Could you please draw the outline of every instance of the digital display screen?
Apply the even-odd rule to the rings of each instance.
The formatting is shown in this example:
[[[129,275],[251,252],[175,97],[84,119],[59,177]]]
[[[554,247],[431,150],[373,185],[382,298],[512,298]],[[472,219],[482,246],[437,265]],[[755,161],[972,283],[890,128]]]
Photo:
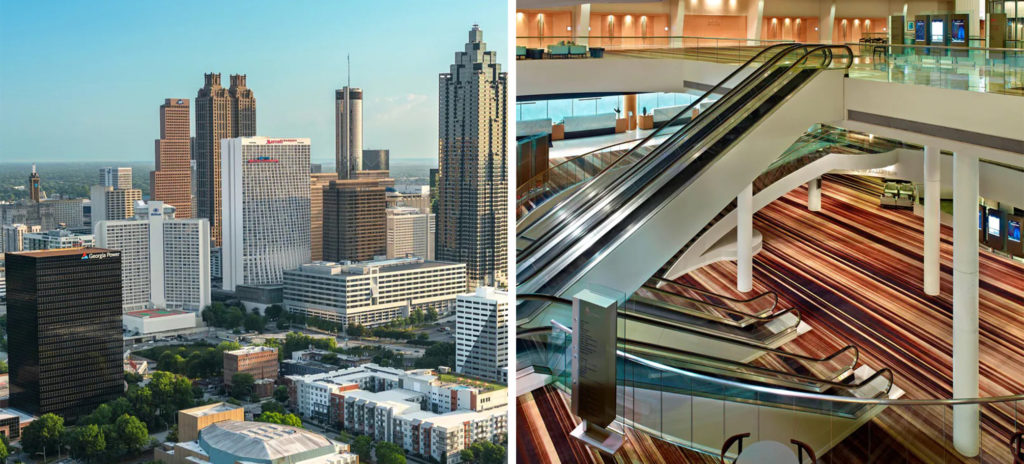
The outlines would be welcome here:
[[[1020,222],[1013,220],[1009,220],[1008,223],[1007,238],[1011,241],[1016,242],[1020,242],[1021,238],[1021,226]]]
[[[926,35],[927,31],[926,28],[926,24],[924,20],[916,20],[915,40],[921,42],[926,41]]]
[[[983,229],[984,225],[984,222],[985,212],[983,208],[979,208],[978,218],[979,220],[978,224],[978,228],[979,230]]]
[[[964,43],[966,39],[966,35],[964,21],[963,19],[955,19],[952,21],[951,38],[952,43]]]
[[[1000,216],[996,213],[991,213],[988,217],[988,225],[987,232],[989,236],[998,237],[1000,236],[1001,228],[1001,220]]]
[[[936,20],[932,20],[931,27],[931,42],[934,43],[940,43],[940,44],[944,42],[944,21],[940,19]]]
[[[913,31],[915,30],[914,23],[913,21],[908,21],[907,24],[907,31]]]

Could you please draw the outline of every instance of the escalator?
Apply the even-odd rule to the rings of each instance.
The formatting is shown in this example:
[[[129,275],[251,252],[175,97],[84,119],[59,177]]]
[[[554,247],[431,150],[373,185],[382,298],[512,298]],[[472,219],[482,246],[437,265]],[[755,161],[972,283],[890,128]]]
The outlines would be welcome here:
[[[591,284],[604,285],[629,294],[640,288],[648,276],[655,274],[664,262],[699,232],[701,225],[713,219],[741,188],[777,158],[764,153],[780,153],[816,122],[834,119],[839,105],[821,101],[820,93],[834,93],[850,60],[834,60],[834,50],[850,55],[848,47],[783,44],[765,49],[676,116],[681,118],[713,92],[746,74],[736,86],[688,124],[666,138],[659,132],[673,124],[672,120],[632,149],[641,156],[622,155],[631,162],[613,163],[517,232],[517,277],[519,292],[568,295]],[[517,308],[519,319],[529,318],[546,305],[538,302],[523,302]],[[647,144],[659,135],[663,138],[653,147]]]

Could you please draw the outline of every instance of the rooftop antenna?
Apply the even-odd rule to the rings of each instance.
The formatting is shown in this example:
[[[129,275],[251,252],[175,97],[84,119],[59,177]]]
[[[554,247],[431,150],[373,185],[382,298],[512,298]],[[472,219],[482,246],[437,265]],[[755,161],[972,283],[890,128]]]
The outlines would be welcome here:
[[[32,174],[36,174],[36,165],[34,162],[32,165]]]
[[[350,88],[351,86],[351,73],[350,58],[350,54],[347,54],[347,80],[348,80],[347,84]]]

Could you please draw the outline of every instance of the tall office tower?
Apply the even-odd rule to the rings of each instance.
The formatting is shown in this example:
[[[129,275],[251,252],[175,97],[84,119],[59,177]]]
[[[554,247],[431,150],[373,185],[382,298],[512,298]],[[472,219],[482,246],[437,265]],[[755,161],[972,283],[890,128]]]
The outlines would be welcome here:
[[[440,260],[466,263],[470,286],[503,285],[507,278],[507,197],[507,74],[501,72],[495,52],[486,50],[479,27],[474,24],[464,51],[456,53],[456,59],[449,72],[440,74],[439,111],[439,167],[436,254]]]
[[[6,260],[8,295],[8,333],[10,346],[19,347],[9,353],[11,406],[36,415],[55,413],[69,420],[91,413],[100,404],[116,399],[124,393],[120,252],[95,248],[77,248],[8,254]]]
[[[246,75],[230,75],[230,87],[228,92],[231,99],[231,107],[232,115],[231,119],[232,131],[232,137],[250,137],[256,135],[256,101],[252,90],[246,87]]]
[[[323,251],[324,259],[330,261],[367,261],[386,254],[385,184],[381,183],[392,179],[353,179],[331,181],[324,192],[323,208],[324,236]]]
[[[210,222],[211,238],[218,247],[222,244],[221,196],[222,192],[221,173],[221,139],[255,136],[256,126],[255,99],[252,90],[247,88],[244,75],[231,75],[231,89],[224,89],[221,85],[221,75],[217,73],[204,74],[205,80],[204,87],[199,90],[196,100],[196,130],[194,159],[196,163],[196,182],[195,217],[206,218]]]
[[[315,172],[311,174],[310,185],[311,189],[310,196],[310,217],[311,261],[323,261],[323,210],[324,190],[333,180],[337,180],[337,173],[325,173]]]
[[[410,255],[430,260],[434,260],[435,248],[434,244],[435,234],[435,215],[423,213],[415,207],[397,207],[386,209],[386,258],[394,258],[405,257]]]
[[[115,189],[132,189],[132,167],[105,167],[99,169],[99,185],[111,187]]]
[[[33,164],[31,173],[29,179],[29,185],[30,197],[33,202],[40,202],[40,177],[36,171],[36,166],[37,165]]]
[[[150,198],[155,201],[161,201],[176,208],[176,219],[187,219],[193,217],[191,192],[192,188],[190,120],[189,99],[166,99],[160,107],[160,138],[155,141],[155,170],[150,172]]]
[[[336,90],[335,101],[336,135],[336,170],[340,180],[354,179],[355,172],[362,170],[362,89],[346,86],[342,89]]]
[[[507,384],[508,355],[507,350],[508,335],[507,318],[507,293],[490,287],[478,287],[474,293],[459,295],[456,300],[456,372],[492,380]]]
[[[364,149],[362,152],[362,170],[377,171],[389,171],[389,150],[385,149]]]
[[[222,252],[223,289],[231,291],[238,285],[275,285],[283,283],[283,271],[297,268],[302,264],[310,262],[310,143],[308,138],[278,139],[263,137],[240,137],[222,140],[223,203],[224,237]]]
[[[136,215],[134,208],[136,203],[142,200],[141,189],[118,189],[108,186],[97,185],[90,188],[92,225],[104,220],[119,220],[132,218]]]
[[[49,206],[52,212],[52,217],[58,228],[62,223],[65,228],[76,228],[84,226],[84,199],[56,199],[54,200],[43,200],[42,205]]]

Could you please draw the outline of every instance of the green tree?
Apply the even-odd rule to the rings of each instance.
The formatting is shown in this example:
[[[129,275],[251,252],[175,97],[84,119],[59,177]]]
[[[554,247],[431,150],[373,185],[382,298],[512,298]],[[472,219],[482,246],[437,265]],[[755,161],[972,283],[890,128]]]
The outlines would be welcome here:
[[[246,400],[250,398],[253,392],[255,380],[251,374],[243,373],[237,373],[232,376],[231,385],[231,390],[230,395],[234,398],[240,400]]]
[[[0,360],[0,373],[8,373],[9,369],[8,363],[6,361]]]
[[[118,418],[114,425],[114,429],[118,444],[118,448],[123,450],[131,454],[135,454],[142,450],[148,443],[149,439],[149,435],[147,427],[136,417],[125,414]]]
[[[471,460],[462,462],[472,462],[478,464],[502,464],[506,462],[506,449],[502,446],[488,441],[483,440],[473,443],[466,451],[470,452]]]
[[[473,464],[475,461],[475,457],[473,451],[469,448],[464,448],[460,453],[460,463],[467,464]]]
[[[217,345],[216,349],[221,354],[225,351],[231,351],[241,349],[241,344],[237,342],[223,341]]]
[[[282,418],[281,424],[290,426],[298,428],[303,428],[302,422],[300,418],[293,414],[285,414]]]
[[[265,401],[261,403],[261,413],[271,412],[275,412],[281,414],[285,414],[286,412],[285,407],[281,403],[274,401]]]
[[[263,332],[265,329],[265,322],[263,318],[257,314],[249,314],[245,316],[244,323],[244,327],[246,331],[252,331]]]
[[[4,441],[0,441],[0,462],[6,463],[9,456],[9,451],[8,446],[5,439]]]
[[[396,444],[389,442],[383,441],[376,444],[375,453],[378,464],[406,464],[406,458],[403,449]]]
[[[51,413],[46,413],[28,425],[22,433],[21,442],[23,449],[30,454],[42,453],[46,456],[51,456],[56,455],[64,433],[64,418]]]
[[[167,436],[167,441],[172,442],[179,442],[178,435],[178,425],[174,424],[169,428]]]
[[[280,305],[276,304],[271,304],[264,310],[264,314],[267,320],[274,321],[278,320],[281,316],[284,311]]]
[[[365,335],[365,330],[363,326],[359,324],[349,324],[346,330],[347,335],[351,337],[361,337]]]
[[[106,451],[106,441],[100,426],[92,424],[76,427],[70,434],[70,445],[73,456],[84,458],[89,461],[97,461]]]
[[[364,462],[368,463],[371,462],[373,447],[373,441],[368,435],[360,435],[353,440],[350,446],[351,451],[359,456],[359,462]]]
[[[289,403],[290,398],[287,386],[279,386],[274,389],[273,395],[274,399],[278,402],[284,404]]]

